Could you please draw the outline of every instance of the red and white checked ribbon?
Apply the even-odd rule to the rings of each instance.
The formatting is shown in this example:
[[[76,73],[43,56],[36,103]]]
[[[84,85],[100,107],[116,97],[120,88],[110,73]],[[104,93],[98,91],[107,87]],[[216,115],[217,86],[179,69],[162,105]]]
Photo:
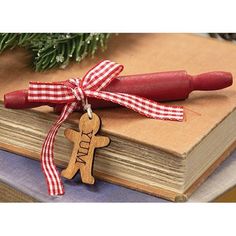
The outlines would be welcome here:
[[[108,60],[104,60],[88,71],[86,75],[81,79],[70,79],[64,82],[49,83],[39,82],[29,82],[28,100],[31,102],[49,102],[58,104],[63,102],[65,105],[58,119],[52,127],[47,135],[43,144],[41,155],[42,168],[46,178],[48,186],[49,195],[59,195],[64,194],[64,188],[59,174],[55,166],[54,161],[53,150],[55,137],[60,126],[67,118],[80,104],[84,106],[84,99],[88,97],[93,97],[113,102],[119,104],[135,111],[150,118],[181,121],[183,120],[183,108],[179,106],[172,106],[162,105],[153,101],[140,97],[128,94],[120,93],[115,93],[100,91],[104,88],[116,78],[123,69],[123,66],[114,62]]]

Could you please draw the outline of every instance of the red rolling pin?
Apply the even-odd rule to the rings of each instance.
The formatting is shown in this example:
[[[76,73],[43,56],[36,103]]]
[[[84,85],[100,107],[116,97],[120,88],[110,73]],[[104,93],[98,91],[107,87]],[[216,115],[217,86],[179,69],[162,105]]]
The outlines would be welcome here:
[[[135,75],[121,76],[114,80],[104,91],[126,93],[136,95],[157,101],[164,101],[183,100],[187,98],[192,91],[197,90],[216,90],[225,88],[232,85],[233,81],[231,73],[218,71],[205,73],[198,75],[192,76],[183,71],[174,71],[172,72],[160,72],[147,74]],[[5,94],[4,99],[4,103],[6,108],[20,109],[36,107],[44,105],[54,106],[56,111],[59,111],[63,105],[57,105],[50,103],[45,104],[39,103],[30,103],[27,98],[28,97],[27,90],[19,90]],[[119,105],[109,102],[93,98],[89,98],[89,102],[93,109],[98,108],[113,107]]]

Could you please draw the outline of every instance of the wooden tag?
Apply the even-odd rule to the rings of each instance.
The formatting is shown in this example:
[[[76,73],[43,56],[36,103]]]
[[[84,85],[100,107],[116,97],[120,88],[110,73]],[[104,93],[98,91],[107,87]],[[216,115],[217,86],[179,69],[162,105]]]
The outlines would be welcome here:
[[[62,176],[68,179],[72,179],[80,169],[81,178],[82,182],[88,184],[94,184],[95,181],[92,175],[95,150],[95,149],[103,147],[108,146],[110,142],[110,138],[103,136],[95,136],[98,132],[100,130],[101,124],[100,118],[94,113],[92,113],[92,118],[90,119],[87,113],[86,113],[81,116],[79,123],[79,130],[81,131],[77,131],[70,129],[65,129],[65,135],[68,139],[74,143],[73,149],[69,163],[66,169],[64,169],[61,173]]]

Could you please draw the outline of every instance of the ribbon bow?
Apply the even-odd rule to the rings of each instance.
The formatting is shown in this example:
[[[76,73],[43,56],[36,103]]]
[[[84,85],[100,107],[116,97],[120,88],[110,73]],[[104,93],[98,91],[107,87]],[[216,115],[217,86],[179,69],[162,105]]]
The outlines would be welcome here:
[[[123,66],[114,62],[108,60],[104,60],[88,71],[86,75],[81,79],[70,79],[64,82],[49,83],[33,82],[29,83],[28,100],[31,102],[42,102],[61,103],[65,104],[59,117],[48,133],[44,141],[41,153],[41,158],[42,168],[46,178],[48,187],[48,191],[50,195],[60,195],[64,194],[64,188],[59,174],[54,163],[53,148],[56,134],[61,125],[74,110],[80,105],[85,106],[85,99],[88,97],[93,97],[113,102],[133,110],[141,114],[151,118],[181,121],[183,120],[183,108],[179,106],[172,106],[162,105],[148,99],[128,94],[120,93],[113,93],[104,91],[100,91],[104,88],[116,78],[123,69]]]

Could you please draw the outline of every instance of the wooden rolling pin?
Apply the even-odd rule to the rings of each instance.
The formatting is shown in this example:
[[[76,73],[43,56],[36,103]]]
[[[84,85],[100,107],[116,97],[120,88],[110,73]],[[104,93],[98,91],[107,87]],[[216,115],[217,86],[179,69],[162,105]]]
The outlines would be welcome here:
[[[174,71],[170,72],[160,72],[147,74],[133,75],[121,76],[115,79],[104,91],[107,91],[117,93],[126,93],[136,95],[157,101],[168,101],[183,100],[187,98],[192,91],[197,90],[216,90],[225,88],[232,85],[233,81],[232,74],[228,72],[224,72],[220,71],[210,72],[192,76],[185,71]],[[63,105],[64,104],[42,103],[34,103],[28,101],[28,94],[27,90],[19,90],[17,91],[11,92],[4,95],[4,103],[6,108],[20,109],[38,107],[38,106],[47,105],[54,107],[56,111],[60,111]],[[100,100],[93,98],[89,98],[88,101],[91,105],[93,109],[100,108],[114,107],[119,105],[104,100]]]

